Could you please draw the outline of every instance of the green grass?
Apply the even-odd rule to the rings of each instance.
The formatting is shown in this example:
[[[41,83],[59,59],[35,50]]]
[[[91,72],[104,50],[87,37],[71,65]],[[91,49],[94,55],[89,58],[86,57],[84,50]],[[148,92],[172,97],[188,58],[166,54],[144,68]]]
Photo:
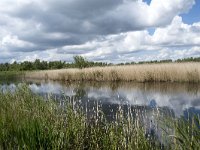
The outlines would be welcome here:
[[[124,149],[161,149],[160,142],[155,138],[145,137],[145,129],[139,119],[131,117],[131,113],[125,118],[122,109],[116,112],[117,120],[115,121],[107,121],[106,118],[100,109],[96,109],[96,113],[89,117],[85,114],[83,109],[75,105],[76,99],[70,99],[66,98],[65,106],[61,106],[51,99],[46,100],[41,97],[34,94],[25,86],[17,87],[16,93],[4,92],[0,92],[0,149],[92,149],[103,149],[107,150]],[[199,136],[199,130],[198,126],[200,121],[199,118],[194,118],[192,125],[189,121],[175,120],[168,126],[174,131],[174,135],[170,135],[166,134],[166,139],[169,139],[173,143],[169,145],[165,145],[165,149],[198,149],[200,137]]]

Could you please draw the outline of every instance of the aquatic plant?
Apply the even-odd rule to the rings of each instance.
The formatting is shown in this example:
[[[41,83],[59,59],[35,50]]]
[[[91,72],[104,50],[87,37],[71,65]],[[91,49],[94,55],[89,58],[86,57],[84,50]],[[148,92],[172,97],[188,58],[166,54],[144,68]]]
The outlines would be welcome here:
[[[49,97],[49,99],[45,99],[32,93],[26,86],[23,85],[18,87],[15,92],[10,92],[0,91],[0,149],[114,149],[162,149],[199,148],[198,144],[200,139],[199,134],[199,125],[200,119],[195,117],[192,121],[192,124],[182,119],[172,119],[169,128],[174,134],[170,134],[166,133],[164,137],[173,143],[163,143],[155,136],[154,132],[147,132],[143,122],[145,112],[139,109],[134,109],[127,104],[124,109],[122,105],[118,105],[116,111],[113,116],[113,120],[108,120],[102,110],[101,104],[97,102],[95,104],[92,108],[82,106],[78,95],[71,97],[66,96],[61,103]],[[155,108],[155,113],[159,121],[159,109]]]

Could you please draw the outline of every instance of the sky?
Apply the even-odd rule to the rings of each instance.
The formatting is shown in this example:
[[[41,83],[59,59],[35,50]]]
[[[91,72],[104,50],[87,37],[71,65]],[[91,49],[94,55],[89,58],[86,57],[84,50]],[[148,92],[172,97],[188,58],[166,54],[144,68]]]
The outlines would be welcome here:
[[[73,61],[73,56],[80,55],[91,61],[97,61],[117,63],[126,62],[171,59],[175,60],[179,58],[194,57],[200,57],[200,0],[0,0],[0,63],[11,62],[33,61],[37,59],[48,61],[62,60],[68,62]]]

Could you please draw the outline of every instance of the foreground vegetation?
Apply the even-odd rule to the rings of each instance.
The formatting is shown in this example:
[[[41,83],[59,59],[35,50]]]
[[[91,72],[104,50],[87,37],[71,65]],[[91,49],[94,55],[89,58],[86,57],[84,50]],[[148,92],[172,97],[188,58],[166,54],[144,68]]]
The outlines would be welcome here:
[[[147,82],[200,82],[200,63],[163,63],[161,64],[147,64],[119,66],[100,67],[96,67],[80,69],[69,69],[53,70],[41,71],[27,72],[24,78],[41,79],[51,80],[74,81],[124,81]]]
[[[166,141],[162,143],[154,134],[145,134],[145,129],[139,118],[141,112],[137,112],[133,115],[130,110],[126,117],[120,105],[119,108],[115,115],[116,117],[115,121],[108,121],[102,112],[100,107],[93,108],[93,114],[88,115],[80,105],[75,105],[80,101],[77,101],[76,97],[72,98],[66,98],[64,104],[60,105],[57,102],[50,99],[47,100],[32,93],[30,91],[26,86],[22,86],[17,89],[15,93],[6,92],[1,89],[0,96],[0,149],[107,149],[111,150],[120,149],[199,149],[200,135],[200,119],[197,117],[193,117],[189,120],[181,119],[175,119],[171,118],[171,122],[164,122],[169,128],[163,128],[163,137]],[[172,134],[167,133],[171,128]]]

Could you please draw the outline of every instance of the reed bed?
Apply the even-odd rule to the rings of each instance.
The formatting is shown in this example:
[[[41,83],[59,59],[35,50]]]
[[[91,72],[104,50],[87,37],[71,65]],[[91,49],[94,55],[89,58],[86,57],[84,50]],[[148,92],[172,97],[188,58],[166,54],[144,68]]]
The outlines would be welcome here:
[[[124,81],[147,82],[200,82],[200,63],[165,63],[161,64],[143,64],[133,65],[119,66],[97,67],[88,68],[80,69],[70,69],[54,70],[40,71],[28,72],[25,74],[25,78],[40,79],[52,80],[73,81]]]
[[[168,130],[163,129],[163,135],[167,141],[171,143],[162,144],[158,138],[152,134],[146,134],[145,129],[142,125],[140,118],[143,113],[140,111],[134,111],[134,115],[129,107],[125,115],[121,105],[118,107],[118,111],[115,112],[115,121],[108,121],[101,110],[101,105],[97,104],[97,107],[92,108],[94,113],[88,116],[87,113],[90,110],[85,110],[77,105],[80,101],[74,97],[75,98],[66,98],[64,103],[60,104],[52,99],[45,99],[32,93],[26,86],[22,85],[21,87],[18,87],[14,93],[2,91],[0,93],[0,149],[107,149],[111,150],[124,149],[199,149],[200,135],[199,127],[200,123],[200,119],[198,117],[194,117],[190,120],[180,119],[175,119],[165,120],[164,124],[168,125]],[[169,130],[172,129],[173,133],[169,135]],[[156,117],[160,115],[157,113],[155,108]]]

